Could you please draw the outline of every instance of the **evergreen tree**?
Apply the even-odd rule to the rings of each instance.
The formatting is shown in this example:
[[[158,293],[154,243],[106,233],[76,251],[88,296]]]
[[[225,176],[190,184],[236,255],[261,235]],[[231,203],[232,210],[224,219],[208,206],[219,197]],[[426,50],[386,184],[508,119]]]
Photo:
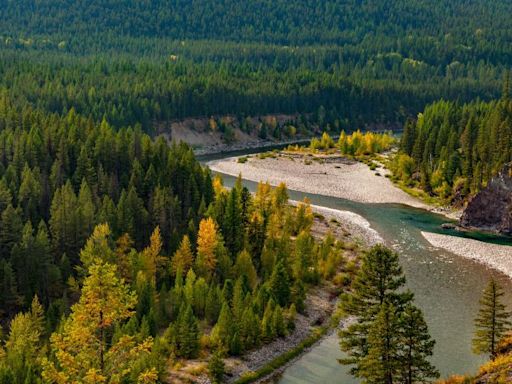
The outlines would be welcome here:
[[[439,372],[427,359],[433,355],[435,341],[430,338],[427,325],[423,317],[422,311],[409,303],[400,315],[400,351],[399,358],[401,375],[401,381],[405,384],[411,384],[425,382],[432,378],[439,378]]]
[[[199,351],[199,330],[197,320],[193,314],[192,308],[190,304],[182,307],[175,326],[176,332],[176,352],[178,356],[185,358],[196,358]]]
[[[193,254],[191,249],[191,245],[189,237],[186,234],[182,239],[182,240],[178,249],[175,253],[171,261],[172,275],[175,275],[178,269],[179,269],[185,273],[187,273],[193,263]]]
[[[209,360],[208,365],[208,375],[213,384],[222,384],[225,371],[225,365],[220,351],[216,350],[212,355]]]
[[[289,305],[291,295],[289,275],[282,260],[278,261],[272,274],[269,281],[271,291],[276,301],[280,306],[285,307]]]
[[[221,309],[218,320],[213,329],[211,337],[215,344],[220,348],[224,350],[229,350],[231,345],[230,344],[233,336],[236,331],[235,326],[233,322],[232,313],[227,302],[224,302]]]
[[[343,360],[344,364],[356,365],[350,371],[359,378],[361,374],[361,365],[368,355],[370,346],[369,341],[369,330],[376,317],[382,310],[384,304],[396,310],[401,310],[403,306],[412,300],[412,294],[408,292],[399,292],[406,282],[400,267],[397,254],[381,245],[376,245],[363,255],[361,267],[353,283],[351,293],[342,295],[341,304],[345,313],[356,317],[357,321],[339,332],[341,349],[348,353],[348,357]]]
[[[510,312],[507,311],[501,300],[504,295],[503,291],[499,284],[493,279],[491,279],[480,300],[480,307],[478,315],[475,319],[476,330],[473,340],[473,348],[474,352],[479,354],[487,352],[492,360],[496,357],[496,352],[497,344],[503,336],[510,328]]]
[[[371,384],[393,384],[398,376],[400,370],[399,351],[399,322],[396,313],[396,308],[386,302],[380,306],[380,310],[372,323],[368,331],[368,351],[360,361],[356,376],[364,378],[366,383]]]
[[[251,289],[255,289],[258,282],[258,277],[257,272],[252,262],[251,256],[248,252],[244,250],[238,254],[234,268],[236,274],[238,278],[242,278],[246,279]]]
[[[227,247],[233,259],[235,258],[238,253],[242,250],[244,237],[242,210],[240,199],[240,188],[234,187],[229,193],[224,219],[223,231],[223,235],[226,247]]]
[[[115,377],[124,378],[137,369],[137,362],[145,355],[149,354],[152,344],[152,340],[148,339],[139,344],[132,336],[124,336],[114,345],[109,346],[107,342],[107,336],[119,322],[128,319],[132,316],[132,309],[136,302],[136,297],[123,282],[118,279],[116,268],[112,265],[100,263],[92,265],[84,282],[79,302],[74,305],[70,317],[65,320],[60,330],[51,336],[51,346],[55,357],[55,361],[44,360],[43,365],[43,379],[52,382],[80,382],[85,381],[100,382]],[[124,351],[121,357],[116,351]],[[139,377],[149,372],[145,371],[140,373]]]
[[[197,251],[196,266],[198,274],[205,277],[210,276],[214,272],[217,265],[217,254],[216,254],[218,243],[217,225],[212,218],[207,218],[200,221],[197,244]]]
[[[207,320],[208,320],[210,324],[214,324],[217,320],[219,316],[221,310],[222,304],[222,294],[218,285],[214,283],[210,285],[205,305],[205,316]]]

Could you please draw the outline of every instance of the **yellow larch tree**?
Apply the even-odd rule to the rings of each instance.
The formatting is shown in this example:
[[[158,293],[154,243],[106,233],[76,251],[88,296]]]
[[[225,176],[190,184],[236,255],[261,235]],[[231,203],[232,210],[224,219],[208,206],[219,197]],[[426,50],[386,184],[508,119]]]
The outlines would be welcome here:
[[[191,243],[188,235],[184,235],[182,240],[178,249],[175,253],[172,259],[171,264],[171,272],[174,276],[180,269],[182,273],[186,274],[192,265],[193,263],[193,255],[191,247]]]
[[[137,301],[136,296],[122,280],[118,278],[116,267],[110,264],[100,262],[91,266],[85,279],[80,298],[78,302],[72,306],[70,316],[64,320],[62,327],[50,337],[53,360],[44,359],[43,364],[43,378],[46,382],[58,384],[99,383],[105,383],[112,384],[121,382],[132,373],[138,362],[150,353],[152,345],[152,338],[148,338],[139,344],[134,336],[124,335],[113,345],[109,347],[108,336],[115,325],[127,320],[134,315],[133,309]],[[154,368],[150,368],[139,374],[146,378],[155,372]]]
[[[218,238],[218,234],[217,225],[213,219],[210,217],[201,220],[199,227],[197,245],[197,255],[196,264],[199,274],[210,273],[214,272],[217,264],[216,251],[219,239]]]

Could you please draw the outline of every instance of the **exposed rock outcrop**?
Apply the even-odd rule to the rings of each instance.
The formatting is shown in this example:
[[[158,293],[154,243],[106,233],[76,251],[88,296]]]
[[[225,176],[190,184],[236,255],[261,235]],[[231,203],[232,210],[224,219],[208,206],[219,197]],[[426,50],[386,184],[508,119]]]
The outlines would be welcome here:
[[[461,225],[465,227],[469,227],[492,231],[508,235],[512,235],[512,163],[508,163],[497,176],[493,178],[486,187],[471,199],[463,213],[461,220]]]

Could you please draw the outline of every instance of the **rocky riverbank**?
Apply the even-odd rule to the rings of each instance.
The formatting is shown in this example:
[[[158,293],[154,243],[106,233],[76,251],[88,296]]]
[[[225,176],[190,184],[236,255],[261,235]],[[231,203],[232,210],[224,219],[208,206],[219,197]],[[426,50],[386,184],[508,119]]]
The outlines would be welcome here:
[[[510,278],[512,278],[512,246],[493,244],[471,239],[427,232],[422,232],[423,236],[432,246],[443,249],[460,256],[474,260],[507,275]]]
[[[331,196],[364,203],[392,203],[403,204],[427,210],[444,215],[451,219],[457,219],[460,213],[429,205],[398,188],[385,176],[390,172],[381,165],[373,170],[365,164],[339,156],[325,157],[313,157],[307,154],[287,154],[282,152],[268,156],[259,156],[243,157],[241,161],[236,157],[222,159],[209,162],[208,165],[212,170],[234,176],[242,174],[244,178],[255,182],[266,181],[275,186],[283,181],[290,189],[308,193]]]
[[[496,177],[492,178],[486,187],[470,200],[461,218],[461,225],[468,228],[476,228],[501,233],[507,235],[512,235],[512,164],[507,164]]]

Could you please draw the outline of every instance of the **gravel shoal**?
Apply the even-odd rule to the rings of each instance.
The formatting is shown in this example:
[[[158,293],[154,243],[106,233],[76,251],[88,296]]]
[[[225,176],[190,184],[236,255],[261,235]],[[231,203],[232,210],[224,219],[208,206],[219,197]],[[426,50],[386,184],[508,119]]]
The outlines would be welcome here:
[[[512,246],[493,244],[465,238],[426,232],[421,233],[429,243],[435,247],[446,250],[460,256],[474,260],[503,273],[512,279]]]
[[[310,193],[331,196],[366,203],[399,203],[426,209],[432,209],[428,205],[409,195],[394,185],[385,175],[388,171],[380,167],[375,171],[370,170],[368,166],[359,162],[349,162],[341,160],[337,162],[322,162],[312,161],[310,165],[305,164],[303,159],[283,156],[274,158],[251,158],[244,163],[239,163],[236,157],[209,162],[208,166],[215,171],[235,176],[242,174],[244,178],[255,182],[266,181],[275,186],[284,181],[289,189]]]

